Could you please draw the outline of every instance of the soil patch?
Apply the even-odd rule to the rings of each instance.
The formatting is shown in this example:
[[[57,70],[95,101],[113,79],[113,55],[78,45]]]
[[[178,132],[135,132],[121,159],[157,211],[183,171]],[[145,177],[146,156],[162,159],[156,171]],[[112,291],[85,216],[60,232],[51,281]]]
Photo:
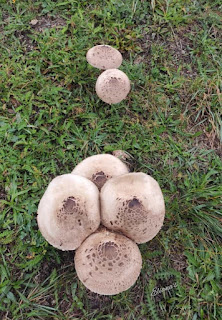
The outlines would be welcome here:
[[[187,266],[188,266],[186,257],[183,253],[183,249],[179,247],[172,247],[169,255],[170,261],[171,259],[172,266],[175,270],[184,274],[186,271]]]
[[[66,20],[60,17],[51,17],[49,15],[38,17],[35,19],[34,19],[30,22],[31,28],[38,32],[43,32],[45,29],[50,28],[54,28],[58,29],[62,27],[66,26]]]
[[[192,34],[192,36],[194,36],[196,31],[195,31],[193,27],[189,25],[189,26],[184,27],[179,30],[173,34],[173,38],[166,41],[166,45],[169,52],[173,57],[173,63],[177,69],[182,63],[182,68],[180,72],[184,77],[193,78],[197,77],[197,69],[192,60],[192,58],[190,54],[190,51],[194,48],[192,40],[190,40],[188,36]],[[189,69],[187,66],[185,65],[189,65]]]
[[[213,129],[209,132],[206,131],[204,124],[201,124],[197,127],[195,127],[191,128],[191,132],[195,134],[197,132],[201,132],[202,130],[202,134],[201,134],[196,137],[194,142],[197,147],[202,149],[215,150],[216,154],[220,157],[222,157],[222,145],[217,133],[216,130]]]
[[[169,54],[172,57],[171,62],[176,70],[180,65],[180,74],[186,77],[191,78],[195,78],[197,75],[197,69],[195,65],[192,60],[190,53],[194,46],[193,41],[189,39],[189,35],[194,36],[196,32],[195,25],[187,25],[189,26],[182,27],[178,30],[174,31],[171,36],[167,36],[163,34],[161,37],[158,33],[153,32],[153,30],[148,31],[144,28],[142,32],[143,37],[137,41],[143,51],[143,52],[136,57],[133,64],[138,64],[144,61],[148,62],[151,58],[146,58],[151,55],[151,46],[155,44],[163,47]],[[168,31],[171,32],[171,30]]]
[[[190,114],[187,120],[188,131],[189,131],[193,134],[198,134],[194,139],[194,143],[198,148],[205,149],[215,150],[217,155],[222,156],[222,145],[220,139],[219,126],[218,122],[217,117],[220,118],[219,105],[217,114],[215,110],[213,111],[211,110],[212,106],[212,102],[211,100],[218,88],[213,88],[209,86],[206,93],[203,94],[203,97],[196,97],[192,103],[187,106],[190,110]],[[218,98],[220,101],[220,93],[216,93],[218,94]]]
[[[25,53],[34,50],[37,44],[36,42],[29,37],[31,35],[30,31],[21,31],[17,30],[19,31],[15,31],[14,36],[19,40],[22,47]]]
[[[6,200],[7,197],[4,189],[0,187],[0,200]]]

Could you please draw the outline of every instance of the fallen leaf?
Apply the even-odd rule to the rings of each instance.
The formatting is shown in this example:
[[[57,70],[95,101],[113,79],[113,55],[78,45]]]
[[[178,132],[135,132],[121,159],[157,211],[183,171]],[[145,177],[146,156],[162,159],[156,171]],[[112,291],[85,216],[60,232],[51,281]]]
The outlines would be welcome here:
[[[34,19],[30,21],[31,26],[32,25],[36,25],[38,22],[38,20],[36,19]]]

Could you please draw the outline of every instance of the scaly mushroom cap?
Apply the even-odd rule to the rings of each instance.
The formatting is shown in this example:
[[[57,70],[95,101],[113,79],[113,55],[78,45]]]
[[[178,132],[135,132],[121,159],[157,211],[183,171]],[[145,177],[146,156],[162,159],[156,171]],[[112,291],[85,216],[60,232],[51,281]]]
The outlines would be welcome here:
[[[122,56],[120,52],[116,49],[108,45],[97,45],[88,50],[86,57],[87,60],[90,65],[99,69],[104,69],[102,70],[117,68],[121,65],[122,61]]]
[[[136,281],[140,273],[142,262],[141,254],[136,244],[126,237],[109,231],[103,230],[103,231],[95,233],[89,236],[76,251],[75,258],[75,266],[78,277],[87,288],[96,293],[106,295],[112,295],[117,294],[130,288]]]
[[[131,173],[110,179],[103,187],[100,194],[101,204],[101,217],[103,225],[112,230],[119,231],[133,240],[138,243],[144,243],[154,238],[161,228],[163,224],[165,213],[165,208],[163,196],[161,190],[157,181],[150,176],[143,173]]]
[[[48,186],[48,187],[39,203],[37,220],[39,228],[44,238],[53,246],[62,250],[73,250],[79,247],[83,240],[97,229],[100,223],[99,192],[96,186],[90,181],[84,177],[70,174],[64,174],[53,179]]]
[[[114,156],[113,156],[109,154],[101,154],[97,155],[91,156],[85,159],[76,166],[72,172],[72,174],[80,175],[85,177],[95,183],[99,190],[100,190],[106,181],[111,178],[120,175],[128,173],[129,171],[126,165],[120,160]]]
[[[109,104],[115,104],[120,102],[124,99],[125,99],[128,94],[130,90],[130,81],[126,74],[123,72],[117,69],[111,69],[104,71],[98,78],[96,84],[96,92],[100,99],[105,102]]]

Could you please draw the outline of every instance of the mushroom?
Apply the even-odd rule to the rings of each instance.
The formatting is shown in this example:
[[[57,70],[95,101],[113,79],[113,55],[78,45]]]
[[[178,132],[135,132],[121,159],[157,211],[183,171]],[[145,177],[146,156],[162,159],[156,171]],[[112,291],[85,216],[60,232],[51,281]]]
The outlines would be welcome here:
[[[111,69],[104,71],[98,78],[96,84],[96,92],[100,99],[105,102],[109,104],[115,104],[120,102],[124,99],[125,99],[130,90],[130,81],[126,74],[123,72],[117,69]]]
[[[44,238],[53,246],[62,250],[74,250],[79,247],[85,238],[95,231],[96,231],[100,223],[99,192],[96,186],[89,180],[84,177],[70,174],[64,174],[53,179],[50,183],[39,203],[37,220],[39,228]]]
[[[131,159],[132,157],[130,154],[122,150],[114,150],[112,153],[114,156],[118,158],[122,161],[126,161]]]
[[[119,159],[126,164],[129,169],[130,172],[132,168],[133,170],[134,163],[134,159],[132,155],[127,152],[123,150],[114,150],[113,152],[112,150],[112,155],[113,155]]]
[[[89,49],[87,53],[86,58],[89,64],[96,68],[104,70],[109,69],[117,68],[121,65],[122,61],[122,56],[120,52],[116,49],[108,45],[97,45]]]
[[[122,235],[108,231],[104,230],[93,234],[88,237],[77,250],[75,256],[75,266],[78,277],[87,288],[96,293],[106,295],[112,295],[117,294],[130,288],[136,281],[140,273],[142,265],[142,260],[139,248],[133,241]]]
[[[137,243],[143,243],[148,241],[155,237],[160,230],[163,224],[165,213],[165,208],[164,199],[161,190],[157,181],[147,174],[140,172],[138,173],[130,173],[110,179],[103,187],[100,194],[101,204],[101,220],[103,225],[112,230],[121,232],[125,235],[133,240]]]
[[[120,175],[128,173],[129,171],[126,165],[120,160],[114,156],[109,154],[100,154],[98,155],[94,155],[89,157],[85,159],[76,166],[72,172],[72,174],[80,175],[85,177],[95,183],[99,190],[100,190],[106,181],[111,178]]]

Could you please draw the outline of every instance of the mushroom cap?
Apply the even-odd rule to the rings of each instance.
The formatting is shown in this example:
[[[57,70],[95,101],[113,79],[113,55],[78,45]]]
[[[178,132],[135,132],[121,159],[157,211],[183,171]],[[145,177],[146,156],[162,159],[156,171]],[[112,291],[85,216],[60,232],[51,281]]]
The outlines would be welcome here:
[[[128,173],[129,171],[126,165],[119,159],[112,155],[108,154],[101,154],[97,155],[94,155],[89,157],[85,159],[76,166],[72,172],[72,174],[80,175],[85,177],[95,183],[99,190],[100,190],[106,181],[112,177]]]
[[[109,104],[115,104],[120,102],[124,99],[125,99],[128,94],[130,90],[130,81],[126,74],[123,72],[117,69],[111,69],[104,71],[98,78],[96,84],[96,92],[100,99],[105,102]]]
[[[121,64],[123,59],[121,53],[116,49],[108,45],[97,45],[89,49],[87,53],[86,58],[89,64],[96,68],[104,70],[109,69],[118,68]]]
[[[150,176],[142,172],[138,173],[131,173],[110,179],[103,187],[100,194],[101,208],[101,220],[103,225],[112,230],[121,232],[133,240],[137,243],[144,243],[154,238],[161,228],[163,224],[165,213],[165,208],[164,199],[161,190],[157,181]]]
[[[142,265],[142,260],[140,251],[137,245],[133,241],[122,235],[104,230],[103,231],[92,234],[83,242],[76,252],[74,261],[77,274],[82,283],[90,290],[96,293],[106,295],[112,295],[117,294],[130,288],[136,281],[140,273]]]
[[[95,185],[89,180],[84,177],[70,174],[64,174],[53,179],[50,183],[39,203],[37,220],[39,228],[43,236],[50,244],[59,249],[64,250],[74,250],[79,247],[83,240],[97,229],[100,223],[99,191]]]

